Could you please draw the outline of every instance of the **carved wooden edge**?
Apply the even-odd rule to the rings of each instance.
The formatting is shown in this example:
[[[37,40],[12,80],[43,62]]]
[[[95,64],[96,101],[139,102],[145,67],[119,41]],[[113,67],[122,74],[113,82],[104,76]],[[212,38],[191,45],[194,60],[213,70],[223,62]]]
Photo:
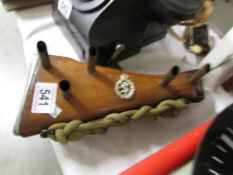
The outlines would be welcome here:
[[[20,103],[19,110],[17,114],[16,120],[13,128],[13,133],[16,135],[21,136],[20,133],[20,126],[22,119],[22,113],[24,109],[25,103],[28,97],[29,90],[31,86],[31,81],[32,83],[35,76],[36,69],[38,68],[38,63],[39,65],[40,61],[37,57],[37,60],[35,64],[32,68],[32,73],[33,71],[32,75],[29,75],[27,84],[21,101]]]

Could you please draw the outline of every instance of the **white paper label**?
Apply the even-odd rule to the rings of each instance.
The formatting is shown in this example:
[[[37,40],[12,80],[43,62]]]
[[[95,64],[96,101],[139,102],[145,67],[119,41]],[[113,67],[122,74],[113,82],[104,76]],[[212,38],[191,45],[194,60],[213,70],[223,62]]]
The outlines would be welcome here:
[[[62,109],[57,106],[56,106],[54,111],[55,112],[48,114],[54,118],[57,118],[62,111]]]
[[[53,83],[46,83],[38,82],[37,84],[36,82],[35,89],[33,99],[32,107],[31,112],[34,113],[54,113],[54,112],[56,105],[56,104],[57,84]]]
[[[72,4],[71,0],[59,0],[58,3],[58,11],[68,20],[70,16],[72,9]]]

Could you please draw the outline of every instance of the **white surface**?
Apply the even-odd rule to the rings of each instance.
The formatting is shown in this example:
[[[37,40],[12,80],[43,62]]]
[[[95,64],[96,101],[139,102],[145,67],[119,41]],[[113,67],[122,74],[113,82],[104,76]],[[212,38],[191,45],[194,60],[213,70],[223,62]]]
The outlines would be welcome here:
[[[110,128],[105,135],[86,136],[77,142],[70,143],[65,146],[55,143],[53,145],[64,175],[110,175],[119,173],[158,149],[172,140],[193,128],[209,118],[213,117],[225,107],[233,102],[233,98],[231,94],[227,94],[223,89],[218,87],[213,90],[213,88],[206,88],[206,97],[202,102],[195,104],[191,104],[187,109],[183,111],[179,118],[171,119],[166,119],[160,118],[157,120],[147,118],[137,122],[133,122],[126,126]],[[58,27],[54,23],[50,15],[51,11],[49,5],[37,8],[18,12],[18,23],[23,36],[25,53],[28,65],[31,65],[31,61],[36,52],[35,46],[38,40],[43,40],[47,43],[49,54],[66,56],[78,60],[77,56],[69,43],[63,35]],[[192,55],[187,53],[181,44],[168,35],[164,40],[155,43],[147,47],[142,49],[141,53],[121,62],[121,66],[126,70],[139,72],[152,73],[164,73],[175,65],[179,65],[183,71],[195,68],[199,61]],[[213,82],[216,79],[211,78]]]
[[[233,26],[233,22],[232,18],[233,14],[233,0],[215,0],[214,2],[213,0],[214,6],[214,12],[210,18],[209,22],[210,26],[214,29],[216,33],[223,37],[228,30]]]
[[[73,48],[72,48],[67,40],[59,28],[55,24],[53,19],[51,15],[51,7],[49,6],[40,6],[42,7],[33,8],[26,10],[17,11],[16,13],[18,18],[17,19],[18,24],[24,43],[24,52],[27,65],[31,68],[31,66],[35,63],[35,59],[37,59],[37,51],[36,44],[39,40],[43,40],[47,45],[49,54],[53,55],[57,55],[70,57],[74,59],[79,60]]]
[[[19,107],[20,102],[22,98],[26,83],[28,71],[25,62],[22,46],[22,42],[16,22],[14,13],[6,13],[0,2],[0,17],[1,21],[0,26],[0,78],[1,85],[0,88],[1,95],[0,106],[0,137],[1,141],[0,146],[0,174],[3,175],[61,175],[61,171],[57,162],[51,143],[47,140],[42,140],[37,136],[26,139],[13,135],[13,128]]]
[[[211,67],[215,67],[217,66],[227,59],[229,55],[231,55],[233,52],[233,26],[222,39],[217,43],[216,44],[215,48],[200,62],[199,66],[202,66],[207,63],[211,63]]]

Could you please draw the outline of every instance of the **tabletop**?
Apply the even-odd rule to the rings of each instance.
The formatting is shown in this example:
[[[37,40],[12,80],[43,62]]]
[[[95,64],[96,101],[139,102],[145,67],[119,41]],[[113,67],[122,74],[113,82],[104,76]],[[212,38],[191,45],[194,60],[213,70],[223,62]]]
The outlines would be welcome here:
[[[134,122],[126,126],[111,128],[105,135],[87,136],[79,141],[70,143],[64,146],[54,142],[52,142],[53,147],[64,175],[82,174],[89,175],[95,174],[106,175],[118,174],[132,165],[154,152],[181,135],[194,128],[208,119],[215,116],[226,107],[233,102],[233,94],[225,91],[219,85],[225,72],[232,70],[233,62],[229,62],[229,64],[218,67],[204,79],[205,98],[201,103],[190,104],[188,108],[184,110],[178,118],[167,119],[159,118],[156,120],[149,118]],[[45,41],[48,47],[49,54],[70,57],[80,62],[79,56],[75,53],[74,47],[78,47],[72,38],[67,38],[54,21],[52,15],[52,10],[50,5],[46,5],[30,9],[18,11],[16,12],[18,24],[23,40],[25,59],[29,69],[34,68],[37,57],[36,43],[40,40]],[[182,71],[191,70],[197,68],[206,62],[215,62],[216,66],[220,62],[218,57],[225,57],[220,54],[215,58],[216,53],[212,53],[203,60],[187,52],[182,43],[181,43],[168,34],[164,39],[149,45],[143,48],[140,53],[120,62],[123,69],[129,71],[153,74],[161,74],[167,72],[173,65],[179,65]],[[229,47],[233,45],[233,38],[229,36],[228,45]],[[216,48],[220,39],[213,32],[211,33],[216,39]],[[182,27],[177,26],[176,31],[182,31]],[[229,50],[225,53],[233,53],[233,50]],[[224,48],[219,49],[224,50]]]

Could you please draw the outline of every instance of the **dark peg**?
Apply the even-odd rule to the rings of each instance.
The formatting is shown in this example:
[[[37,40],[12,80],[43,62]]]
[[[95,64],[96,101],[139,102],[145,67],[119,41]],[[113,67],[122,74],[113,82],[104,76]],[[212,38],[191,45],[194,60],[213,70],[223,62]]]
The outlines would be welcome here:
[[[177,66],[173,66],[175,67],[171,67],[173,68],[167,72],[164,77],[160,82],[159,84],[161,87],[165,87],[169,85],[169,84],[176,76],[177,74],[178,76],[179,71],[179,67]]]
[[[46,138],[50,135],[53,135],[54,133],[54,131],[53,130],[49,130],[45,129],[41,131],[40,134],[41,139],[42,138]]]
[[[59,87],[61,89],[62,93],[64,99],[67,100],[71,98],[72,96],[70,90],[70,85],[69,81],[65,80],[62,80],[61,82],[60,80]]]
[[[37,43],[37,47],[39,54],[39,55],[41,62],[42,66],[46,69],[48,69],[52,67],[48,54],[47,49],[47,47],[45,43],[46,42],[40,41]]]
[[[210,71],[210,64],[206,64],[203,66],[195,72],[188,78],[188,82],[191,84],[195,84],[205,75]]]
[[[97,60],[97,52],[96,48],[92,47],[90,47],[89,52],[88,67],[89,74],[90,73],[94,73],[95,72],[95,68]]]

